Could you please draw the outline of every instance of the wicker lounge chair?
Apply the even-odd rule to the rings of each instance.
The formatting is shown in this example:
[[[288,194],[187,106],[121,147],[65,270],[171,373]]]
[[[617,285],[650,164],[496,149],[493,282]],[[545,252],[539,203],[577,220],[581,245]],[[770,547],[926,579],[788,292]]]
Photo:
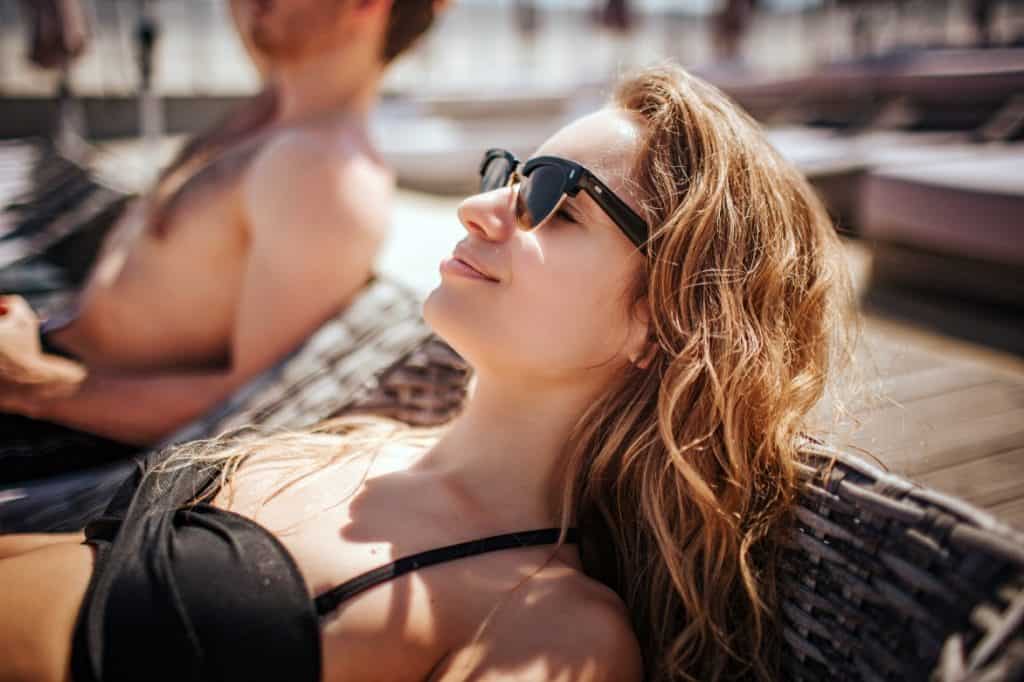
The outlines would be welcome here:
[[[88,166],[88,159],[74,159],[58,151],[54,145],[44,140],[19,140],[0,144],[0,293],[23,295],[41,315],[56,314],[72,303],[76,293],[89,271],[103,239],[131,196],[100,180]]]
[[[818,442],[808,441],[796,523],[783,563],[784,679],[796,682],[815,680],[998,682],[1024,679],[1024,537],[971,506],[883,471],[859,457],[838,452]]]
[[[78,160],[61,153],[51,144],[41,139],[2,143],[0,151],[0,201],[3,205],[3,218],[0,222],[0,269],[9,267],[26,259],[43,254],[63,240],[100,220],[108,224],[112,221],[102,219],[116,206],[118,210],[128,195],[101,181],[88,167],[88,159]]]
[[[1024,145],[991,145],[969,154],[925,164],[880,166],[865,177],[859,212],[863,233],[870,241],[873,254],[870,286],[865,293],[865,303],[876,310],[933,326],[947,332],[1019,354],[1024,353],[1024,329],[1019,322],[1024,309],[1024,227],[1019,217],[1024,209],[1024,187],[1019,170],[1024,161]]]

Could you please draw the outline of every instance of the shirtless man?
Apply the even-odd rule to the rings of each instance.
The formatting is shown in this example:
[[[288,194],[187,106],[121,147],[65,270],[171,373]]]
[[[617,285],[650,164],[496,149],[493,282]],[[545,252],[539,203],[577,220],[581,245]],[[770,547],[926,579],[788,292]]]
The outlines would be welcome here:
[[[75,321],[46,335],[45,344],[80,361],[85,370],[39,351],[38,320],[18,297],[0,297],[0,397],[0,410],[67,426],[130,444],[152,444],[208,410],[299,344],[365,286],[388,224],[394,179],[367,141],[367,121],[387,64],[431,24],[438,0],[232,0],[231,7],[239,32],[269,87],[255,102],[271,102],[265,122],[253,124],[251,109],[221,127],[232,144],[199,144],[145,197],[128,210],[107,240],[85,290]],[[17,380],[20,374],[44,376],[41,385]]]

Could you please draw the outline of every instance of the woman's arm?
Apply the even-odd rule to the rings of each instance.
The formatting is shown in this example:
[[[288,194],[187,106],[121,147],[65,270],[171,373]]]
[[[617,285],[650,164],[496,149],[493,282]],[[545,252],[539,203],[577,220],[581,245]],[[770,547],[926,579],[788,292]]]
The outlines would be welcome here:
[[[56,544],[65,544],[69,543],[82,544],[85,535],[80,531],[71,533],[55,533],[21,534],[0,535],[0,560],[9,558]]]
[[[0,561],[0,682],[65,682],[70,679],[70,660],[72,636],[76,620],[93,568],[93,551],[89,546],[69,543],[52,543]]]

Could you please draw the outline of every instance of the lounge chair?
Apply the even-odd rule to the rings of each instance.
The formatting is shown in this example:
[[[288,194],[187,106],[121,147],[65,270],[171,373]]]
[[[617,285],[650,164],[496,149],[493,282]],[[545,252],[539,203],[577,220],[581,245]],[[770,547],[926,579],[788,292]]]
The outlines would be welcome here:
[[[968,504],[883,471],[856,455],[840,452],[813,440],[804,446],[805,463],[801,468],[802,486],[794,526],[782,565],[782,617],[784,628],[783,679],[793,682],[828,680],[860,681],[1009,682],[1024,679],[1024,536]]]
[[[50,142],[36,139],[0,143],[0,288],[0,292],[22,294],[44,315],[68,305],[85,278],[104,238],[131,196],[101,180],[89,167],[89,158],[76,159],[62,153]]]
[[[1024,144],[979,147],[973,153],[925,164],[881,166],[867,175],[861,200],[862,232],[870,241],[873,254],[871,280],[865,302],[876,310],[940,327],[944,331],[1020,354],[1024,353],[1024,333],[1019,322],[1024,311],[1024,230],[1020,217],[1024,208],[1024,187],[1019,170],[1024,162]]]

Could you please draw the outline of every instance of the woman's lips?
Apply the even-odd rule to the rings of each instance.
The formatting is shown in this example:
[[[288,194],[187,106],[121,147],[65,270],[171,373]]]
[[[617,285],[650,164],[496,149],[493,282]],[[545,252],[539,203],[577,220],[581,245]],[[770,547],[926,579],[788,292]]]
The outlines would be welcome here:
[[[452,256],[441,261],[440,270],[442,274],[448,274],[491,282],[497,282],[499,281],[483,273],[464,260],[456,256]]]

